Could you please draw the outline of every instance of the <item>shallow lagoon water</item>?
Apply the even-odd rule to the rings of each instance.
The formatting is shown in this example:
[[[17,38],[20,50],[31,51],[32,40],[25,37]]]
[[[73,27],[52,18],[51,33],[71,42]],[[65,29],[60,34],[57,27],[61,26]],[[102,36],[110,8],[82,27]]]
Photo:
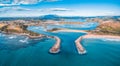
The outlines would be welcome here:
[[[55,41],[54,39],[49,39],[45,38],[41,40],[41,39],[32,40],[30,39],[25,40],[29,42],[29,43],[22,42],[24,43],[22,44],[20,40],[26,39],[28,37],[21,36],[17,36],[13,35],[12,37],[8,35],[1,34],[0,39],[1,43],[0,41],[0,66],[120,66],[119,60],[120,58],[120,49],[119,51],[120,45],[120,41],[116,41],[104,40],[106,41],[99,39],[83,39],[82,43],[86,50],[87,50],[87,54],[83,55],[79,55],[77,52],[74,41],[80,36],[85,35],[84,33],[78,33],[70,32],[72,33],[65,32],[53,33],[45,32],[40,29],[40,31],[37,27],[38,30],[34,30],[37,28],[32,26],[33,27],[29,27],[28,29],[36,32],[48,35],[52,35],[60,37],[62,41],[61,46],[61,52],[58,54],[53,55],[48,53],[49,49],[54,45]],[[7,46],[11,46],[8,44],[12,44],[14,46],[9,47]],[[3,45],[5,46],[2,46]]]
[[[80,24],[70,24],[58,25],[49,25],[48,24],[47,29],[60,28],[66,28],[70,29],[83,30],[92,30],[96,28],[99,24],[100,23],[94,22],[86,22],[88,23]]]

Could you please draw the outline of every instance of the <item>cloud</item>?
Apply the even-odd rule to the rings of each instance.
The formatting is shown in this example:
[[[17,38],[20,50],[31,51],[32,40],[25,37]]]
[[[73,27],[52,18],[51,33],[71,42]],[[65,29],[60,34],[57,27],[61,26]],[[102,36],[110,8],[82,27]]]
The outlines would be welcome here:
[[[7,12],[8,13],[15,12],[15,11],[19,13],[20,12],[26,12],[24,11],[28,12],[32,12],[43,13],[49,13],[62,12],[67,12],[72,10],[65,8],[47,8],[35,9],[25,8],[18,6],[7,6],[9,7],[4,7],[0,8],[0,15],[2,13],[6,13]]]
[[[63,8],[51,8],[48,10],[53,11],[69,11],[71,9]]]
[[[31,9],[24,8],[20,7],[16,6],[18,7],[6,7],[0,8],[0,14],[3,13],[9,12],[20,11],[30,11]]]
[[[14,6],[19,4],[0,4],[0,6]]]
[[[56,2],[61,0],[43,0],[46,2]]]
[[[10,6],[6,7],[0,8],[0,12],[4,12],[13,11],[34,11],[47,13],[48,12],[61,12],[70,11],[70,9],[64,8],[47,8],[43,9],[45,8],[37,9],[33,9],[25,8],[18,6]]]
[[[18,6],[11,6],[13,7],[9,6],[11,7],[4,7],[0,8],[0,17],[10,17],[14,16],[12,17],[17,16],[37,16],[49,14],[55,14],[62,13],[69,12],[70,9],[64,8],[44,8],[38,9],[40,8],[35,9],[25,8]]]
[[[41,2],[43,0],[14,0],[13,3],[16,4],[35,4]]]
[[[36,9],[35,11],[43,12],[47,13],[48,11],[48,13],[55,12],[61,12],[72,11],[70,9],[64,8],[44,8],[46,9],[42,8],[44,9]]]
[[[23,5],[36,4],[40,3],[41,2],[56,2],[60,0],[0,0],[0,6],[8,6],[19,5],[23,4]]]
[[[0,5],[1,3],[6,4],[11,3],[11,0],[0,0]]]

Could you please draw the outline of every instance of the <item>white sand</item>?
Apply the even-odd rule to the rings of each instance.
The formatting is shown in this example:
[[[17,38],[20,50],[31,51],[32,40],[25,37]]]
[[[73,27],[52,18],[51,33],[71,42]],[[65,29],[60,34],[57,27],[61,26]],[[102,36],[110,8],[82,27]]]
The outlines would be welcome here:
[[[56,33],[57,32],[77,32],[84,33],[88,33],[86,31],[82,30],[78,30],[66,29],[62,29],[60,30],[52,31]]]

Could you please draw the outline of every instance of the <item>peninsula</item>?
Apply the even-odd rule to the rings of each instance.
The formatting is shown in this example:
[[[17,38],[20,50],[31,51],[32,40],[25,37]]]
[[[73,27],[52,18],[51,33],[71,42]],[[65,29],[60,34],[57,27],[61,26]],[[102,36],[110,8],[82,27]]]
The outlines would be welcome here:
[[[14,34],[28,36],[30,38],[36,38],[45,37],[45,35],[36,33],[28,30],[27,29],[28,26],[21,23],[0,23],[0,32],[8,34]]]

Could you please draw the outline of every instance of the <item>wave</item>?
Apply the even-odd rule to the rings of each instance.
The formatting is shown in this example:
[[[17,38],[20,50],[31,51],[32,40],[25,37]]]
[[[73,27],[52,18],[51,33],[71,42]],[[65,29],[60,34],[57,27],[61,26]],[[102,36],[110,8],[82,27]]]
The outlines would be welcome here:
[[[93,37],[89,38],[90,39],[96,39],[104,41],[120,41],[120,39],[116,39],[110,38],[91,38]]]
[[[7,38],[12,39],[13,39],[17,37],[18,36],[10,36]]]
[[[120,41],[120,39],[116,39],[108,38],[102,38],[103,41]]]
[[[34,29],[39,29],[39,27],[35,27]]]
[[[26,43],[28,43],[28,37],[23,40],[19,40],[19,42]]]
[[[0,33],[0,37],[3,37],[7,35],[4,34]]]

